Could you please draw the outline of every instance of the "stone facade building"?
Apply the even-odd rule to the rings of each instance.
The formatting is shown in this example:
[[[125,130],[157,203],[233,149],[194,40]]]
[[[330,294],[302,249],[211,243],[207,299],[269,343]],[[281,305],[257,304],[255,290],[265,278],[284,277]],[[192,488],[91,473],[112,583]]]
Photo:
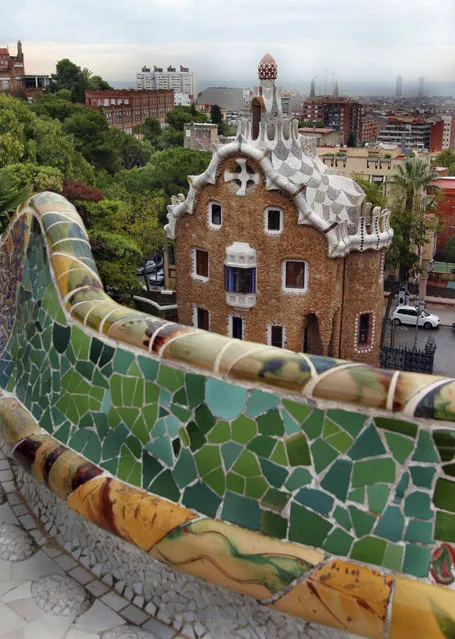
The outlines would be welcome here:
[[[265,56],[259,66],[260,85],[252,101],[251,118],[240,121],[236,141],[218,147],[207,170],[202,175],[189,177],[190,189],[187,198],[175,198],[169,207],[167,233],[174,240],[179,322],[239,338],[295,350],[377,364],[383,301],[383,257],[392,237],[387,210],[374,209],[364,201],[365,193],[349,178],[333,174],[317,157],[314,145],[298,136],[297,121],[283,116],[279,92],[275,84],[278,67],[271,56]]]
[[[174,108],[174,99],[173,90],[105,90],[101,91],[87,91],[85,95],[86,105],[93,109],[102,111],[106,119],[111,127],[118,128],[127,133],[132,133],[134,128],[144,123],[148,117],[155,117],[163,124],[167,113]]]
[[[24,87],[23,78],[25,73],[24,58],[21,41],[17,41],[17,55],[15,56],[10,55],[9,49],[0,47],[0,91],[9,91],[14,92]]]

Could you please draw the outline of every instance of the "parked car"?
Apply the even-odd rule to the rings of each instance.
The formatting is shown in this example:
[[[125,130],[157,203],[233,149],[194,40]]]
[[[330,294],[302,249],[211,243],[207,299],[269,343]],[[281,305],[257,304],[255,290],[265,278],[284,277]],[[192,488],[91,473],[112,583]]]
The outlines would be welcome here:
[[[154,273],[158,270],[163,268],[163,257],[159,256],[158,258],[147,261],[145,267],[141,267],[136,269],[138,275],[142,275],[146,274],[149,275]]]
[[[164,271],[161,269],[151,274],[148,275],[149,282],[151,286],[162,286],[164,283]]]
[[[410,325],[415,326],[418,318],[418,326],[426,329],[430,329],[439,327],[441,319],[438,315],[423,310],[419,312],[415,307],[404,305],[402,306],[398,306],[394,311],[392,315],[392,322],[396,325]]]

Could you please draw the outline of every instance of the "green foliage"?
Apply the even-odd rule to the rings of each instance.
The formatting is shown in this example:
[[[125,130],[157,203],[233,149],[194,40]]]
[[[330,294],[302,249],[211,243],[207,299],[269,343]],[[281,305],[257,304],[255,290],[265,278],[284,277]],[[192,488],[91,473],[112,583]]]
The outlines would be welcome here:
[[[91,71],[86,68],[82,69],[70,60],[66,58],[57,62],[55,74],[51,74],[51,91],[55,92],[62,96],[61,91],[69,91],[72,102],[81,103],[85,103],[85,91],[96,90],[109,90],[113,88],[98,75],[93,76]]]
[[[378,185],[369,182],[368,177],[362,174],[353,173],[352,178],[366,193],[366,200],[372,203],[373,206],[379,206],[382,208],[386,208],[386,197],[384,196],[382,188]]]
[[[70,92],[65,89],[61,89],[57,94],[47,93],[43,93],[41,97],[36,100],[30,107],[31,110],[38,115],[47,115],[53,119],[57,119],[62,122],[67,118],[77,111],[78,107],[65,97],[63,96],[67,93],[70,98]]]
[[[221,110],[219,106],[217,105],[212,105],[210,111],[210,119],[212,123],[220,125],[224,122],[223,121]]]
[[[198,113],[194,114],[192,107],[180,106],[176,106],[173,110],[168,112],[166,115],[166,123],[179,131],[183,131],[185,123],[194,122],[207,122],[207,118],[204,114]]]
[[[0,232],[2,232],[7,225],[12,214],[18,206],[25,202],[31,195],[32,191],[30,186],[18,190],[6,169],[0,169]]]
[[[439,252],[443,260],[450,263],[455,262],[455,237],[450,237],[447,242],[444,248]]]
[[[135,127],[134,132],[143,136],[152,146],[156,146],[158,140],[161,135],[162,131],[160,123],[158,119],[153,117],[148,117],[142,125]]]
[[[63,173],[57,168],[50,166],[43,166],[30,162],[12,164],[5,167],[4,171],[6,171],[10,179],[13,186],[18,190],[30,186],[33,193],[38,193],[44,191],[51,191],[61,193],[63,186]]]
[[[445,149],[435,157],[435,164],[438,166],[448,167],[448,176],[455,176],[455,153],[450,149]]]
[[[313,121],[311,120],[299,120],[298,125],[299,127],[306,128],[313,128]],[[321,120],[319,120],[315,122],[315,128],[324,128],[324,122]]]

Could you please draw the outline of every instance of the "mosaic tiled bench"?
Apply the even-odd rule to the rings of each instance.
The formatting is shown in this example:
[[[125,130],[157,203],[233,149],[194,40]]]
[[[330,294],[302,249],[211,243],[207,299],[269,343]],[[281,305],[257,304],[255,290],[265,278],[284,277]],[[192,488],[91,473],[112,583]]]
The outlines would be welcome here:
[[[0,245],[0,390],[0,439],[8,455],[18,463],[23,491],[33,496],[38,511],[42,502],[99,526],[105,539],[113,539],[116,557],[133,544],[138,552],[193,576],[253,597],[263,606],[365,637],[455,637],[455,430],[455,379],[373,369],[364,365],[297,353],[232,339],[164,321],[116,304],[103,291],[81,219],[72,205],[56,194],[42,193],[17,212]]]

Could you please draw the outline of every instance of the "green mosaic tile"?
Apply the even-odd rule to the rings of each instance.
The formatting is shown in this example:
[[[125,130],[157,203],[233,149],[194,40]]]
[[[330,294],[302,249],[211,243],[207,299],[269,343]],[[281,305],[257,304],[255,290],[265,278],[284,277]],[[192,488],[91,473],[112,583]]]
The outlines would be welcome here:
[[[309,488],[303,487],[297,494],[294,499],[298,502],[324,515],[329,515],[333,507],[334,499],[329,495],[318,489]]]
[[[185,376],[185,384],[186,392],[188,400],[188,407],[193,408],[200,405],[204,401],[205,393],[205,376],[188,373]]]
[[[195,414],[195,420],[200,430],[205,434],[209,432],[216,422],[216,420],[207,406],[203,405],[196,409]]]
[[[288,475],[288,471],[282,467],[275,464],[265,459],[260,457],[259,461],[263,474],[269,483],[276,488],[280,488],[286,480]]]
[[[412,542],[430,544],[434,543],[433,538],[433,522],[425,522],[421,521],[411,520],[408,524],[407,530],[406,531],[405,540]]]
[[[256,476],[261,474],[261,469],[257,460],[256,456],[248,450],[244,450],[239,457],[233,466],[232,470],[238,474],[244,477],[251,477]]]
[[[300,424],[304,421],[313,410],[313,408],[309,406],[305,405],[285,399],[283,399],[282,404],[286,409],[291,416]]]
[[[448,462],[452,461],[455,455],[455,430],[437,430],[433,432],[433,439],[436,446],[439,452],[442,462]]]
[[[375,534],[379,537],[387,539],[390,541],[395,542],[400,541],[402,537],[404,525],[404,518],[400,509],[396,506],[388,506],[378,523],[375,530]]]
[[[188,401],[186,392],[184,388],[182,388],[176,392],[173,397],[173,402],[182,406],[188,406]]]
[[[444,474],[448,475],[452,477],[455,477],[455,464],[451,463],[453,464],[447,464],[443,466],[442,467]]]
[[[261,434],[265,435],[274,436],[272,435],[280,436],[284,435],[284,425],[280,414],[277,409],[272,409],[265,414],[258,417],[257,420],[258,427]],[[244,417],[243,419],[248,419]]]
[[[373,513],[378,514],[382,513],[389,498],[391,490],[389,486],[385,485],[378,484],[376,485],[368,486],[367,489],[368,502],[369,510]]]
[[[222,462],[219,447],[214,445],[204,445],[194,456],[199,473],[199,475],[203,476],[215,469],[221,466]]]
[[[358,437],[353,445],[349,450],[348,454],[354,461],[371,457],[376,457],[385,454],[386,450],[374,425],[370,424]]]
[[[127,372],[127,375],[132,376],[140,377],[141,379],[142,375],[141,370],[140,370],[136,361],[133,361]]]
[[[223,443],[229,441],[231,438],[231,431],[229,423],[225,421],[218,421],[212,430],[208,433],[207,438],[210,443]]]
[[[439,457],[438,455],[432,439],[430,433],[422,429],[419,434],[419,435],[415,452],[412,458],[413,461],[428,462],[434,462],[439,463]]]
[[[138,356],[138,361],[139,367],[145,379],[149,381],[154,381],[156,378],[158,370],[158,363],[149,357],[140,356]]]
[[[287,480],[285,486],[287,489],[292,491],[305,485],[311,483],[312,477],[310,473],[307,469],[299,468],[295,468]]]
[[[238,417],[242,412],[246,403],[248,395],[247,391],[244,387],[235,385],[213,378],[207,378],[205,388],[205,396],[207,405],[213,415],[219,418],[228,419],[232,419]]]
[[[64,444],[67,444],[69,438],[70,432],[70,424],[68,421],[53,433],[53,436],[60,442]]]
[[[344,531],[340,529],[334,529],[329,535],[325,541],[322,547],[326,551],[334,554],[340,556],[345,556],[349,554],[354,538],[350,535]]]
[[[224,500],[221,516],[225,521],[228,521],[253,530],[259,530],[261,512],[258,503],[254,499],[246,498],[228,491],[227,490]]]
[[[389,449],[395,460],[403,465],[411,453],[414,447],[414,441],[411,440],[401,435],[389,432],[386,432],[385,435]]]
[[[177,404],[171,404],[171,410],[176,417],[181,421],[179,422],[186,423],[191,417],[192,413],[181,406]]]
[[[287,520],[279,515],[269,511],[263,511],[261,517],[261,521],[260,526],[261,532],[275,538],[282,539],[286,537],[287,531]]]
[[[222,468],[218,468],[204,475],[204,480],[206,484],[214,490],[217,494],[221,496],[225,494],[226,488],[226,479],[224,471]]]
[[[165,365],[160,363],[158,376],[157,383],[161,386],[172,392],[176,391],[182,387],[185,380],[185,376],[183,372],[177,369]]]
[[[221,502],[221,498],[217,495],[207,486],[201,483],[197,483],[186,488],[184,492],[182,501],[185,506],[198,512],[206,515],[210,517],[216,517],[219,506]]]
[[[94,431],[82,430],[77,430],[71,437],[67,445],[75,451],[80,453],[94,463],[98,464],[101,458],[101,445],[98,436]]]
[[[166,389],[164,388],[160,388],[159,391],[159,401],[160,405],[165,407],[169,407],[171,402],[172,397],[172,393]]]
[[[332,461],[338,457],[338,452],[334,449],[322,439],[318,439],[311,444],[311,453],[314,461],[313,462],[316,472],[319,473],[327,467]]]
[[[351,558],[355,560],[370,564],[381,565],[384,558],[387,546],[387,542],[383,540],[372,537],[367,537],[354,543],[351,553]]]
[[[445,511],[455,512],[455,483],[445,478],[439,478],[436,483],[433,499],[435,506]]]
[[[368,485],[385,482],[386,483],[393,483],[395,480],[395,462],[389,458],[384,459],[370,459],[366,461],[355,461],[352,482],[352,487],[360,487],[364,485]]]
[[[238,418],[232,422],[231,426],[232,432],[232,437],[234,441],[240,444],[246,444],[252,440],[257,434],[257,426],[255,421],[243,415]]]
[[[179,501],[180,495],[180,491],[175,482],[170,471],[169,470],[165,470],[152,482],[149,488],[150,492],[154,494],[159,495],[168,499],[175,502]]]
[[[431,508],[431,497],[427,493],[416,491],[406,497],[404,510],[406,516],[426,520],[433,518],[433,512]]]
[[[324,413],[322,410],[314,409],[307,419],[303,422],[302,427],[303,430],[309,439],[315,439],[321,435],[324,421]]]
[[[437,511],[436,513],[435,534],[434,532],[435,539],[443,541],[455,542],[455,515],[441,511]]]
[[[403,568],[403,572],[420,578],[427,577],[430,563],[430,550],[429,548],[408,544],[406,545]]]
[[[431,489],[436,470],[435,468],[420,466],[411,466],[410,469],[413,484],[416,486]]]
[[[335,409],[327,411],[327,416],[346,431],[354,438],[358,436],[364,424],[366,419],[365,415],[339,409]]]
[[[361,488],[355,489],[349,492],[348,499],[349,501],[353,501],[362,505],[366,504],[365,503],[365,487]]]
[[[322,433],[322,437],[325,439],[330,436],[342,432],[340,427],[339,427],[331,420],[327,418],[324,420],[324,424]]]
[[[144,450],[142,452],[142,485],[144,489],[148,489],[152,481],[163,471],[163,467],[155,457],[151,455],[148,451]],[[175,474],[174,477],[175,480]]]
[[[246,483],[245,494],[249,497],[260,499],[265,494],[269,487],[267,483],[263,477],[251,477],[246,479]]]
[[[245,490],[246,480],[242,477],[232,472],[228,472],[226,482],[227,489],[240,494],[243,494]]]
[[[252,392],[245,411],[246,415],[250,417],[255,417],[277,406],[280,402],[280,398],[269,393],[257,390],[253,390]]]
[[[288,502],[290,498],[289,494],[278,490],[274,488],[270,488],[261,500],[261,503],[268,508],[280,512],[284,509]]]
[[[55,322],[53,325],[53,343],[55,348],[58,353],[63,353],[66,349],[69,343],[71,331],[70,327],[62,326]]]
[[[174,461],[173,452],[171,444],[168,437],[164,436],[156,439],[145,446],[145,448],[149,451],[165,464],[169,467],[173,465]]]
[[[282,441],[278,441],[272,454],[270,457],[271,461],[273,461],[278,464],[286,466],[289,464],[287,456],[286,449]]]
[[[354,506],[349,506],[349,511],[354,529],[356,533],[357,537],[361,537],[370,533],[373,527],[376,522],[376,518],[370,514],[360,510]]]
[[[332,528],[332,524],[328,520],[300,505],[292,502],[291,511],[289,535],[289,540],[298,542],[312,546],[321,547]]]
[[[347,496],[350,485],[351,472],[352,468],[352,463],[347,460],[336,460],[327,472],[321,482],[321,487],[337,497],[342,501],[345,501]]]
[[[260,456],[268,458],[272,451],[276,443],[276,439],[263,435],[259,435],[247,444],[247,449],[252,451],[256,453]]]
[[[409,479],[410,477],[408,472],[404,472],[402,475],[396,488],[394,499],[394,503],[398,504],[401,503],[405,495],[409,485]]]
[[[290,435],[300,432],[300,426],[291,416],[284,408],[280,412],[283,419],[285,429],[285,434]]]
[[[348,531],[352,530],[352,525],[351,518],[347,510],[339,506],[336,506],[333,515],[338,524]]]
[[[120,456],[117,473],[118,478],[136,486],[141,487],[142,483],[142,464],[134,457],[129,448],[125,445],[122,445],[120,452]]]
[[[392,418],[376,417],[374,419],[376,426],[385,430],[401,434],[410,437],[415,438],[417,434],[417,425],[413,423],[395,419]]]
[[[224,462],[225,468],[229,470],[234,462],[238,457],[241,453],[243,449],[240,445],[234,442],[227,442],[221,446],[221,452]]]
[[[326,441],[337,450],[341,453],[345,453],[351,446],[354,440],[350,436],[343,432],[328,437]]]
[[[110,431],[103,442],[102,447],[102,456],[103,460],[110,459],[119,455],[120,449],[122,445],[126,438],[128,431],[124,425],[120,425],[120,426]]]
[[[399,572],[401,571],[404,549],[402,546],[396,544],[388,543],[384,557],[381,565],[385,568]]]
[[[126,374],[131,364],[134,359],[134,355],[126,350],[123,350],[117,347],[114,354],[113,363],[113,367],[115,371],[121,374]]]
[[[303,433],[299,433],[290,437],[285,441],[289,463],[292,466],[311,465],[311,459],[307,441],[305,436]]]

